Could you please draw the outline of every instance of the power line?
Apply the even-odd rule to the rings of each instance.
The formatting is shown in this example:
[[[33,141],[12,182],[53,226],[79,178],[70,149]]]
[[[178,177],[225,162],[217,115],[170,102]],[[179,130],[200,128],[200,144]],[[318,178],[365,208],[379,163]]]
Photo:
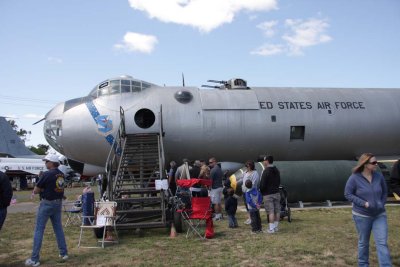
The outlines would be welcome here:
[[[46,103],[55,104],[62,101],[52,100],[46,100],[34,98],[18,97],[3,95],[0,94],[0,97],[3,99],[18,101],[26,101],[33,102]]]

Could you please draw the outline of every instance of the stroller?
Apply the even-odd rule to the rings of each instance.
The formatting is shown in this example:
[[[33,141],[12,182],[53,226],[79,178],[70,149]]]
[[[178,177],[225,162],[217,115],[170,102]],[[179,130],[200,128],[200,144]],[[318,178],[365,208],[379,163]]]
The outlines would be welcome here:
[[[284,186],[280,185],[279,187],[280,197],[281,195],[280,202],[281,206],[280,217],[281,221],[284,217],[287,217],[288,222],[291,222],[292,220],[291,216],[291,212],[290,208],[288,204],[288,194]]]

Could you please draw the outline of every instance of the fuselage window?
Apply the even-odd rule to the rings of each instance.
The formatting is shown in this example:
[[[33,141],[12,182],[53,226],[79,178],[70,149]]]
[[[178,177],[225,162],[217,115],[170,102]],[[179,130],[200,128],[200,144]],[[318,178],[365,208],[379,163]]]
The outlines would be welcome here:
[[[290,140],[304,140],[305,134],[305,126],[290,126]]]

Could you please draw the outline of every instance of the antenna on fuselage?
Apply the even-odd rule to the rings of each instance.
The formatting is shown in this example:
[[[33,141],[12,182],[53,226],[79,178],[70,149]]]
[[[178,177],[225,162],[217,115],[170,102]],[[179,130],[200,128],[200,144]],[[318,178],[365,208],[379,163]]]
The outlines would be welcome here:
[[[183,71],[182,74],[182,86],[185,87],[185,81]]]

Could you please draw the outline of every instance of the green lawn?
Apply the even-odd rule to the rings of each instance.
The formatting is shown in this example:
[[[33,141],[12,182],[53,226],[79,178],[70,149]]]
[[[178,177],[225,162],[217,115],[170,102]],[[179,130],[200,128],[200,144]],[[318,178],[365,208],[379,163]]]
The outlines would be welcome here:
[[[357,238],[349,207],[341,209],[321,209],[297,210],[292,212],[293,221],[289,224],[286,220],[280,224],[280,232],[276,234],[267,234],[251,235],[249,226],[243,224],[245,217],[245,212],[238,212],[240,227],[236,229],[228,229],[226,220],[215,223],[216,236],[213,240],[186,239],[184,234],[180,234],[175,238],[170,238],[168,229],[154,229],[146,230],[139,235],[133,230],[119,232],[120,238],[120,244],[107,247],[106,249],[78,249],[79,226],[71,226],[64,228],[68,245],[70,258],[67,263],[63,263],[58,260],[58,252],[52,228],[49,224],[46,230],[41,255],[41,266],[357,266]],[[0,266],[22,266],[25,259],[30,256],[32,244],[35,213],[17,213],[8,215],[0,235]],[[389,246],[392,254],[393,266],[400,266],[400,243],[398,239],[400,231],[400,206],[387,208],[389,224]],[[371,244],[371,266],[377,266],[375,247]],[[261,216],[264,223],[266,218],[264,211]],[[93,237],[92,233],[88,232],[89,236]],[[90,241],[95,242],[94,238]]]

